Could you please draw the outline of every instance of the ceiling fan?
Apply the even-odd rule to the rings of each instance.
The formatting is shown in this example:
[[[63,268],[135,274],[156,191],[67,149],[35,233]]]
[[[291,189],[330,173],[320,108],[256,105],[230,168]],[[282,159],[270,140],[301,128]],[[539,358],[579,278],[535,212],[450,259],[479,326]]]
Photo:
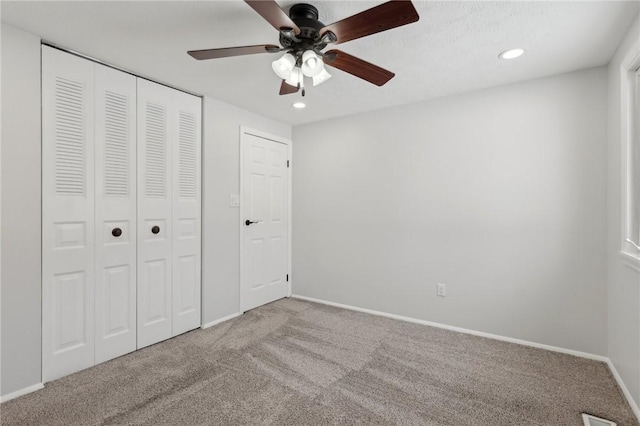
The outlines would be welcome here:
[[[304,77],[311,78],[315,87],[331,77],[324,67],[324,63],[379,86],[388,82],[396,74],[337,49],[321,52],[329,44],[339,44],[418,21],[419,16],[410,0],[393,0],[326,26],[318,20],[318,10],[310,4],[303,3],[291,5],[288,16],[274,0],[244,0],[248,5],[279,31],[279,40],[281,47],[270,44],[187,51],[194,59],[204,60],[253,54],[287,52],[280,58],[272,63],[273,71],[282,79],[279,95],[284,95],[301,91],[304,97]]]

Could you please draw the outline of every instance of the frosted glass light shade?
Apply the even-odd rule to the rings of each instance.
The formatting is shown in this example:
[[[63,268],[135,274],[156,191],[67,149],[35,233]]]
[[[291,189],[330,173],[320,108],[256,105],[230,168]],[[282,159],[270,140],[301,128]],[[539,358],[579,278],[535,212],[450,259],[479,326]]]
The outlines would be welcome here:
[[[308,77],[314,77],[322,72],[323,68],[323,64],[322,60],[318,57],[316,53],[311,50],[304,51],[302,58],[302,64],[301,68],[304,75]]]
[[[331,78],[331,75],[323,67],[320,73],[317,75],[313,77],[313,86],[316,86],[324,82],[330,78]]]
[[[294,66],[296,61],[294,56],[289,53],[287,53],[279,59],[273,62],[272,65],[273,70],[280,78],[284,79],[288,79]]]
[[[285,83],[291,86],[303,88],[304,86],[304,76],[301,69],[297,67],[292,70],[291,69],[290,75],[285,81]]]

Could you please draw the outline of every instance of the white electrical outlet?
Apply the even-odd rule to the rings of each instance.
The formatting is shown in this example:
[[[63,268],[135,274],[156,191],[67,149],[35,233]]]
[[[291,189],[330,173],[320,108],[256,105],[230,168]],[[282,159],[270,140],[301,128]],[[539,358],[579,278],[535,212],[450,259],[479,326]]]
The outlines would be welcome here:
[[[240,199],[238,194],[230,194],[230,206],[233,207],[239,207],[240,205]]]
[[[438,283],[437,286],[437,296],[444,297],[446,296],[446,284]]]

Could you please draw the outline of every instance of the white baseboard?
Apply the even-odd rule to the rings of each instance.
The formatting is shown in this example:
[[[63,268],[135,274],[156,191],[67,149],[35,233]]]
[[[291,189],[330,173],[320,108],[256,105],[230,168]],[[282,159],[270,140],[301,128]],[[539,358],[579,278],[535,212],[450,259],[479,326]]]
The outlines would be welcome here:
[[[398,320],[440,328],[467,334],[533,347],[603,362],[607,364],[633,411],[636,417],[640,420],[640,410],[637,403],[633,399],[629,391],[609,357],[563,348],[539,343],[473,330],[443,324],[394,314],[362,308],[299,295],[292,295],[293,298],[332,306]]]
[[[202,325],[200,329],[206,329],[216,325],[227,321],[237,317],[241,315],[243,313],[238,312],[227,316],[213,321]]]
[[[43,383],[38,383],[33,385],[32,385],[19,390],[0,397],[0,402],[5,402],[27,394],[44,388]]]
[[[378,311],[343,304],[297,295],[291,297],[304,300],[351,310],[408,322],[435,327],[452,331],[518,344],[547,350],[599,361],[607,363],[610,360],[604,356],[553,346],[514,338],[483,332],[419,319]]]
[[[633,411],[638,420],[640,421],[640,408],[633,398],[630,392],[626,386],[618,372],[613,363],[610,359],[607,359],[607,363],[615,379],[622,391]]]

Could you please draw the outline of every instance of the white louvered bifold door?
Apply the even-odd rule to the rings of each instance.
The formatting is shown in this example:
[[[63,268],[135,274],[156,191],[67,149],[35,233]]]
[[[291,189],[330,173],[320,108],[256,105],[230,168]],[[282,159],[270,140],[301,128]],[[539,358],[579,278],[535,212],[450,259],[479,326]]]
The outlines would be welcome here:
[[[175,90],[172,103],[175,109],[173,113],[173,180],[173,281],[173,336],[200,327],[201,257],[200,195],[201,107],[201,99]]]
[[[96,364],[135,350],[137,346],[136,335],[136,140],[136,77],[95,63],[95,172],[96,216],[95,253],[96,283],[95,298]]]
[[[47,382],[90,366],[94,364],[94,148],[93,140],[94,88],[93,63],[48,47],[42,46],[42,146],[43,222],[42,226],[43,260],[42,305],[43,382]]]
[[[137,347],[141,348],[171,337],[172,333],[172,246],[171,161],[171,140],[172,130],[170,124],[172,89],[141,79],[137,79],[137,97],[138,127],[137,131],[138,173],[138,237],[137,304],[138,330]]]

